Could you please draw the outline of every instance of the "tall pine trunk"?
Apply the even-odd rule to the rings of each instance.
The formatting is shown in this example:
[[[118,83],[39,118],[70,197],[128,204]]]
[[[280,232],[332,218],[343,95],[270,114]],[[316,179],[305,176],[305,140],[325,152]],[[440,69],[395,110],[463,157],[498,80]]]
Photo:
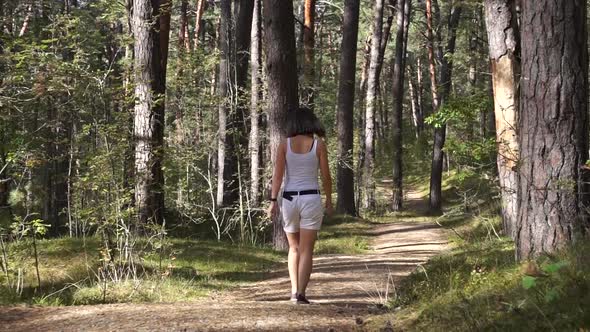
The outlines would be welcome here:
[[[448,23],[448,38],[445,50],[446,55],[440,55],[441,66],[440,71],[440,81],[442,92],[438,97],[441,99],[436,102],[436,109],[443,105],[450,95],[452,79],[453,62],[448,58],[454,54],[456,41],[456,33],[462,9],[460,2],[452,5]],[[432,159],[430,183],[430,207],[432,211],[437,212],[441,211],[442,205],[442,179],[444,152],[443,152],[446,136],[446,122],[435,128]],[[427,4],[431,2],[437,0],[428,0]],[[443,48],[439,45],[438,50]]]
[[[392,125],[393,139],[392,143],[393,147],[393,154],[392,185],[393,183],[392,208],[393,211],[400,211],[402,208],[403,197],[402,178],[402,131],[404,84],[405,64],[405,59],[407,43],[406,44],[410,18],[411,4],[411,0],[397,0],[397,26],[395,56],[394,62],[393,79],[393,85],[392,89],[394,112],[393,111]]]
[[[425,10],[427,27],[426,33],[427,37],[427,46],[430,80],[431,85],[432,107],[432,115],[439,111],[439,100],[436,69],[434,43],[435,43],[433,29],[433,21],[432,0],[426,0],[426,12]],[[433,206],[432,174],[431,173],[430,196],[430,204],[431,208],[440,209],[440,190],[438,193],[434,190],[434,200],[438,206]],[[442,155],[436,157],[440,158],[442,165]],[[433,154],[433,165],[435,157]]]
[[[260,168],[260,151],[261,145],[260,132],[260,118],[261,80],[261,36],[261,0],[254,0],[254,4],[251,31],[250,58],[250,76],[251,80],[250,91],[250,133],[249,142],[250,164],[250,195],[251,204],[255,207],[259,206],[261,197],[260,192],[261,183],[260,178],[261,173]]]
[[[365,133],[366,105],[367,80],[370,63],[371,45],[372,36],[368,36],[365,42],[364,53],[364,61],[359,87],[359,92],[358,105],[359,111],[357,117],[357,128],[359,128],[359,150],[357,154],[356,181],[356,198],[355,196],[356,207],[359,208],[362,204],[362,200],[364,196],[364,177],[363,173],[364,171],[365,149]]]
[[[520,80],[519,43],[518,28],[516,24],[516,17],[514,0],[485,0],[485,14],[488,33],[489,53],[492,76],[494,108],[496,123],[497,163],[501,193],[503,226],[505,234],[514,238],[518,211],[518,176],[517,172],[518,148],[517,123],[518,119],[519,99],[518,85]]]
[[[379,60],[383,21],[383,0],[376,0],[374,7],[374,12],[373,16],[374,20],[370,52],[370,62],[367,79],[366,108],[365,131],[365,138],[364,175],[364,186],[363,207],[366,209],[374,209],[376,205],[375,198],[374,162],[375,122],[375,110],[377,98]]]
[[[520,181],[518,222],[516,228],[516,258],[521,260],[556,251],[569,245],[588,229],[588,192],[586,162],[588,158],[588,60],[586,16],[587,6],[586,0],[557,1],[537,0],[522,0],[522,67],[521,94],[521,104],[519,142],[520,151],[519,166],[519,177]]]
[[[204,13],[207,0],[197,0],[196,3],[195,28],[194,26],[194,49],[196,50],[198,46],[199,41],[199,37],[203,27],[203,15]]]
[[[188,0],[182,0],[181,3],[180,21],[180,25],[178,39],[179,48],[182,47],[188,52],[190,51],[190,40],[188,24],[188,13],[187,15],[188,7]]]
[[[133,30],[135,41],[134,75],[136,97],[134,121],[135,153],[135,173],[136,177],[135,194],[135,200],[139,221],[143,223],[150,221],[161,223],[163,219],[164,208],[162,160],[163,154],[163,138],[165,102],[164,98],[169,28],[169,2],[160,3],[159,1],[133,0]]]
[[[416,56],[416,63],[415,68],[412,64],[412,59],[409,60],[407,72],[408,76],[408,84],[411,101],[412,113],[412,121],[414,125],[415,133],[417,140],[421,135],[424,130],[424,114],[423,114],[421,90],[420,86],[421,82],[420,58]],[[415,80],[414,75],[417,75]]]
[[[340,67],[337,122],[338,122],[338,154],[337,177],[337,212],[354,216],[357,214],[354,199],[353,144],[353,131],[356,63],[356,59],[358,35],[359,15],[360,0],[346,0],[344,10],[343,32],[340,61]]]
[[[235,200],[236,194],[237,182],[235,179],[235,168],[236,164],[235,153],[235,143],[233,139],[234,132],[232,127],[234,123],[232,117],[232,106],[230,93],[234,87],[235,77],[233,57],[232,28],[231,0],[221,0],[220,5],[221,14],[220,17],[220,24],[218,44],[220,56],[217,92],[218,98],[218,139],[217,162],[217,191],[216,202],[218,207],[230,206]]]
[[[304,19],[303,36],[304,58],[303,70],[304,74],[304,81],[303,102],[309,107],[313,109],[314,101],[315,89],[314,85],[315,79],[315,22],[316,0],[305,0],[304,7]]]
[[[379,56],[377,64],[377,112],[379,115],[376,119],[376,126],[375,131],[379,138],[379,139],[383,139],[389,126],[389,112],[383,100],[383,95],[382,90],[387,91],[387,87],[382,86],[381,81],[381,74],[383,66],[385,54],[390,37],[394,14],[395,13],[392,9],[392,14],[386,19],[383,25],[381,41],[379,52]]]
[[[229,134],[231,138],[231,144],[233,148],[233,155],[230,160],[232,167],[234,185],[230,194],[230,203],[241,202],[240,206],[244,206],[241,193],[244,191],[244,182],[248,159],[248,131],[250,126],[249,119],[249,104],[247,97],[248,70],[250,55],[251,32],[254,6],[254,0],[243,0],[235,3],[237,13],[235,30],[236,50],[235,60],[236,66],[235,73],[236,77],[235,80],[236,84],[235,88],[236,104],[235,110],[232,114],[229,126]]]
[[[298,84],[293,11],[293,5],[291,1],[277,0],[263,0],[263,14],[265,33],[266,55],[266,64],[268,91],[267,105],[269,121],[271,161],[274,167],[277,150],[281,140],[285,137],[285,131],[283,123],[285,114],[288,110],[296,110],[298,106]],[[288,245],[282,226],[281,216],[273,219],[273,244],[276,249],[286,249]]]

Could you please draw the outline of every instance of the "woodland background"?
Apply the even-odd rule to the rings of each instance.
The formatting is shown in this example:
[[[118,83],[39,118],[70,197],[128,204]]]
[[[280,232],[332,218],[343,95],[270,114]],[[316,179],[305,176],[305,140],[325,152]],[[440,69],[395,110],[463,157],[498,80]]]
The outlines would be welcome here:
[[[0,238],[2,242],[2,295],[8,303],[33,301],[62,304],[108,302],[107,290],[138,279],[155,280],[173,274],[179,250],[195,250],[193,259],[213,258],[229,272],[237,266],[223,263],[236,247],[253,253],[251,270],[267,269],[286,245],[279,220],[266,220],[265,213],[275,149],[283,134],[282,118],[300,105],[312,108],[326,126],[339,218],[395,218],[420,210],[419,215],[453,229],[462,252],[448,264],[469,282],[472,266],[501,264],[511,271],[511,280],[539,293],[549,307],[557,298],[571,300],[570,291],[588,289],[587,264],[583,262],[589,227],[587,203],[588,113],[587,5],[584,1],[442,0],[294,0],[121,0],[0,0]],[[46,252],[75,253],[81,271],[66,281],[42,277]],[[416,276],[408,282],[408,288],[427,295],[399,296],[395,303],[428,302],[440,289]],[[407,192],[423,191],[429,206],[417,210]],[[464,253],[474,245],[491,255],[476,259]],[[540,277],[560,270],[564,279],[549,282]],[[170,298],[179,299],[175,292],[187,285],[169,283]],[[573,312],[589,301],[587,296],[571,303]],[[355,246],[362,247],[361,234],[349,233]],[[496,287],[509,277],[493,275]],[[589,318],[578,312],[566,322]]]

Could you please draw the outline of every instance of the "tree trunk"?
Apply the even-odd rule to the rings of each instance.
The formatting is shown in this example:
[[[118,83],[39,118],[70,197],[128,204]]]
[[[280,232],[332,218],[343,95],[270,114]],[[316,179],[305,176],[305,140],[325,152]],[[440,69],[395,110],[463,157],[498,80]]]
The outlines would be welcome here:
[[[253,14],[251,31],[250,62],[251,81],[250,106],[250,137],[249,142],[250,164],[250,181],[251,179],[250,198],[253,207],[259,206],[261,197],[260,192],[260,149],[261,145],[260,136],[260,111],[259,113],[261,94],[261,54],[261,0],[254,0]]]
[[[392,95],[394,111],[393,114],[393,139],[392,143],[393,147],[393,168],[392,170],[393,180],[392,211],[400,211],[402,208],[403,197],[402,178],[402,131],[404,84],[406,44],[406,39],[410,20],[411,0],[397,0],[397,26],[396,39],[395,58],[391,60],[394,62]]]
[[[365,149],[365,138],[366,98],[366,94],[367,80],[370,63],[371,45],[371,40],[372,36],[368,36],[365,42],[364,53],[364,60],[363,69],[361,73],[361,78],[359,86],[359,95],[358,102],[360,111],[358,113],[357,124],[357,128],[359,128],[359,150],[357,154],[356,182],[356,194],[355,205],[358,209],[362,204],[362,197],[364,197],[364,192],[363,188],[364,184],[364,178],[363,173],[364,169]]]
[[[187,13],[188,7],[188,0],[182,0],[181,4],[180,23],[179,33],[178,38],[179,42],[179,46],[185,48],[186,52],[190,52],[190,39],[188,25],[188,17]]]
[[[295,43],[295,35],[293,21],[293,5],[291,1],[277,0],[264,0],[263,4],[266,52],[266,65],[268,88],[267,106],[269,119],[271,162],[274,166],[276,159],[276,154],[279,143],[285,136],[283,121],[286,111],[298,109],[298,84]],[[286,249],[288,246],[282,226],[282,217],[273,219],[273,244],[276,249]]]
[[[0,131],[0,218],[5,216],[4,210],[8,211],[9,207],[8,201],[10,188],[10,180],[7,175],[8,171],[8,160],[7,162],[8,153],[5,149],[9,138],[3,127]],[[0,57],[3,57],[4,53],[4,1],[0,0]],[[5,73],[4,61],[0,62],[0,86],[3,86],[4,71]]]
[[[357,214],[354,199],[353,145],[353,138],[354,132],[353,128],[356,63],[356,57],[358,36],[359,14],[360,0],[346,0],[344,11],[343,32],[340,61],[340,67],[337,120],[338,124],[338,154],[337,177],[337,212],[354,216]]]
[[[303,67],[304,77],[304,81],[303,102],[309,107],[313,109],[315,90],[314,84],[315,80],[315,20],[316,0],[305,0],[304,9],[303,48],[304,46],[304,63]]]
[[[439,101],[437,81],[434,47],[433,21],[432,4],[432,0],[426,0],[426,6],[427,36],[427,46],[429,65],[429,70],[431,86],[432,104],[432,114],[438,113]],[[434,209],[440,209],[440,192],[432,191],[432,177],[434,171],[432,172],[430,182],[430,207]],[[433,200],[438,206],[433,206]],[[435,157],[433,154],[433,166],[434,164]],[[442,161],[442,156],[435,156],[441,159]],[[436,197],[432,197],[434,193]]]
[[[169,27],[169,2],[164,2],[161,6],[159,1],[152,5],[151,1],[143,0],[133,0],[133,27],[135,42],[135,56],[134,60],[135,76],[135,93],[136,97],[134,121],[135,151],[135,170],[136,178],[135,201],[138,212],[139,221],[143,223],[150,221],[159,223],[163,221],[164,198],[163,193],[163,175],[161,167],[163,142],[164,118],[165,103],[164,99]]]
[[[503,226],[505,233],[515,239],[515,229],[518,211],[518,176],[517,172],[518,146],[517,128],[518,118],[519,96],[518,85],[520,80],[519,43],[518,29],[516,25],[516,18],[514,0],[485,0],[485,16],[488,33],[489,53],[492,76],[495,118],[496,122],[496,138],[498,151],[497,158],[497,163],[501,193]]]
[[[522,77],[527,78],[521,80],[521,104],[519,142],[520,151],[519,174],[520,181],[518,222],[516,228],[516,256],[520,261],[545,253],[552,253],[567,246],[588,230],[588,192],[586,162],[588,158],[588,82],[587,15],[587,4],[585,0],[560,1],[524,0],[522,4]]]
[[[248,156],[246,152],[248,144],[249,117],[247,95],[248,69],[250,54],[251,33],[254,5],[254,0],[243,0],[234,3],[237,13],[235,32],[236,48],[236,53],[235,57],[236,65],[236,85],[235,89],[236,93],[236,111],[232,113],[231,120],[228,127],[233,153],[229,161],[232,169],[234,185],[229,195],[228,203],[232,204],[238,201],[242,196],[239,184],[243,182],[243,174],[248,161]]]
[[[392,24],[393,22],[394,12],[392,9],[392,13],[387,19],[384,23],[382,30],[382,35],[379,53],[379,59],[377,63],[377,97],[379,117],[379,122],[380,128],[376,128],[376,132],[377,132],[380,138],[384,138],[387,130],[389,126],[389,111],[385,106],[383,101],[382,94],[381,80],[380,79],[386,50],[388,42],[390,38]]]
[[[415,81],[414,77],[414,71],[417,77],[421,71],[419,69],[415,71],[413,65],[411,60],[408,65],[408,78],[410,96],[411,100],[412,114],[412,121],[414,125],[416,138],[418,139],[421,135],[424,129],[424,120],[421,97],[421,90],[418,83],[416,81],[420,81],[421,79],[419,76]],[[416,67],[421,66],[419,56],[416,60]]]
[[[442,179],[444,152],[443,151],[446,135],[446,124],[442,124],[439,128],[435,128],[430,183],[430,209],[435,212],[440,212],[442,207]],[[448,56],[441,56],[441,81],[442,93],[438,96],[440,100],[436,101],[436,107],[433,107],[433,112],[439,108],[446,100],[450,94],[451,88],[452,68],[452,60],[449,60]],[[446,55],[453,55],[455,48],[456,36],[456,32],[462,8],[459,3],[453,5],[448,21],[448,38],[446,48]],[[433,0],[427,0],[427,5],[432,1]],[[431,71],[434,71],[434,66],[432,66]],[[430,18],[430,27],[432,23]]]
[[[376,0],[374,8],[374,18],[373,33],[371,43],[370,62],[367,81],[366,108],[365,135],[364,181],[364,188],[363,207],[366,209],[374,209],[376,205],[375,198],[374,160],[375,111],[378,83],[379,55],[382,35],[383,17],[383,0]]]
[[[231,0],[221,0],[220,5],[221,12],[220,19],[220,31],[218,41],[220,56],[217,94],[219,99],[218,114],[218,126],[217,181],[217,192],[216,203],[218,207],[228,206],[235,202],[236,196],[237,181],[235,181],[235,168],[236,164],[235,153],[235,147],[232,128],[233,124],[231,111],[232,107],[230,99],[230,92],[234,86],[234,69],[232,51],[233,47],[232,38],[232,23]]]
[[[202,20],[207,0],[197,0],[196,5],[195,26],[193,39],[194,37],[194,49],[196,50],[198,46],[200,33],[202,29],[203,24]]]

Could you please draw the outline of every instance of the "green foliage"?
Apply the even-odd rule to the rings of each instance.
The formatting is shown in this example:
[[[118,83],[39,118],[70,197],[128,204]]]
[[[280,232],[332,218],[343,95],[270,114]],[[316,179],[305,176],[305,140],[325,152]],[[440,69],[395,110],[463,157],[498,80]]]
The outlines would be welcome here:
[[[445,145],[445,149],[454,165],[459,168],[463,167],[480,167],[484,166],[489,168],[495,161],[496,146],[494,137],[482,137],[476,129],[482,125],[480,121],[481,114],[487,112],[493,108],[493,101],[487,93],[481,92],[462,97],[457,96],[448,100],[437,113],[431,115],[425,119],[425,122],[438,129],[445,124],[449,125],[449,134]]]
[[[210,291],[224,289],[239,283],[257,280],[263,277],[265,273],[274,268],[283,261],[283,254],[266,248],[247,246],[239,246],[221,242],[168,239],[165,243],[158,241],[152,244],[152,239],[146,238],[140,239],[137,247],[141,248],[154,246],[155,250],[143,256],[143,260],[139,261],[137,279],[128,279],[117,282],[109,279],[105,284],[99,279],[103,256],[98,253],[103,240],[97,237],[90,237],[85,239],[67,238],[57,238],[38,241],[42,286],[36,293],[31,286],[35,286],[34,261],[32,254],[32,248],[28,240],[10,243],[7,248],[9,267],[11,272],[9,281],[4,274],[0,274],[0,295],[0,304],[28,303],[43,305],[61,305],[127,302],[166,302],[196,299],[207,295]],[[13,292],[7,285],[16,279],[18,269],[23,277],[24,288],[21,294]]]
[[[443,226],[454,230],[451,237],[455,245],[451,251],[431,260],[396,287],[399,291],[396,298],[390,303],[390,307],[399,307],[398,316],[404,330],[447,330],[460,331],[483,330],[570,330],[587,329],[590,325],[590,317],[585,309],[590,303],[590,270],[583,257],[589,248],[587,243],[581,243],[556,255],[541,257],[534,261],[520,264],[514,260],[514,244],[510,239],[497,236],[501,230],[501,223],[497,215],[498,210],[495,195],[488,192],[490,184],[478,174],[459,172],[447,180],[447,185],[454,194],[444,216],[437,219]],[[460,190],[468,191],[471,187],[473,191],[466,208]]]

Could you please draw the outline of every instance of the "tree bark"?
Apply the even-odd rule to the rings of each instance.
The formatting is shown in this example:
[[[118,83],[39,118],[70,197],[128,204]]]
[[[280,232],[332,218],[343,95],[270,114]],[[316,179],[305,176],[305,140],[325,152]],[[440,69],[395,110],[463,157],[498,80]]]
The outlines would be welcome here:
[[[518,84],[520,80],[519,43],[518,28],[516,24],[516,17],[514,0],[485,0],[485,15],[488,34],[489,53],[492,77],[495,119],[496,119],[497,165],[501,192],[503,228],[505,233],[514,239],[518,210],[518,176],[517,172],[518,150],[518,138],[517,131],[519,100]]]
[[[303,67],[304,77],[304,81],[303,102],[313,110],[314,102],[315,88],[314,84],[315,80],[315,20],[316,0],[305,0],[304,9],[303,45],[304,49],[304,63]]]
[[[392,24],[395,12],[393,9],[391,14],[384,23],[382,30],[382,35],[379,53],[379,58],[377,64],[377,101],[378,105],[379,121],[379,128],[376,128],[376,132],[378,133],[380,139],[385,138],[385,133],[389,126],[389,111],[385,106],[383,102],[381,81],[380,79],[382,71],[386,49],[390,38]]]
[[[442,207],[442,179],[444,152],[443,151],[446,135],[446,124],[443,123],[440,127],[435,128],[430,183],[430,209],[434,212],[440,212]],[[433,107],[433,112],[439,108],[448,99],[451,89],[451,83],[453,64],[448,56],[441,56],[441,83],[442,93],[436,97],[440,98],[436,103],[436,107]],[[456,37],[456,33],[462,9],[460,2],[453,4],[448,21],[448,38],[445,50],[446,55],[453,55],[455,50]],[[432,1],[433,0],[427,0],[427,5]],[[434,66],[432,66],[431,71],[434,71]],[[433,91],[433,98],[435,97]]]
[[[263,0],[263,13],[265,33],[266,55],[266,64],[268,91],[267,105],[269,121],[271,161],[274,167],[277,149],[280,142],[286,135],[283,124],[285,112],[289,110],[296,110],[298,106],[298,84],[294,28],[293,21],[293,5],[291,1],[277,0]],[[282,221],[280,217],[273,220],[273,244],[276,249],[286,249],[288,245],[282,226]]]
[[[393,180],[392,211],[401,211],[403,200],[402,175],[402,129],[404,85],[406,42],[410,18],[411,0],[397,0],[397,26],[396,39],[395,58],[391,60],[394,64],[393,75],[393,83],[392,90],[394,111],[392,125],[393,139],[392,143],[393,147],[393,165],[392,172]]]
[[[366,107],[366,97],[368,72],[370,64],[371,44],[372,36],[368,36],[365,42],[364,53],[364,60],[363,69],[361,73],[361,78],[359,86],[359,109],[357,121],[357,126],[359,129],[359,149],[357,156],[356,189],[356,195],[355,204],[358,209],[362,204],[362,199],[364,196],[364,177],[363,173],[364,171],[365,149],[365,129]]]
[[[204,13],[207,0],[197,0],[196,5],[195,26],[193,39],[194,37],[194,49],[196,50],[198,46],[200,33],[202,29],[202,18]]]
[[[426,12],[425,10],[427,26],[427,46],[431,87],[432,103],[432,114],[438,113],[439,101],[437,81],[434,47],[433,21],[432,0],[426,0]],[[433,198],[438,206],[433,207],[433,203],[432,176],[432,172],[430,182],[430,207],[436,209],[440,209],[440,192],[434,191],[434,195],[439,195]],[[434,164],[435,157],[433,154],[433,166]],[[442,160],[442,156],[438,157]]]
[[[232,23],[231,0],[221,0],[220,5],[221,14],[220,17],[220,29],[218,43],[220,56],[217,95],[219,99],[218,114],[218,124],[217,183],[217,190],[216,203],[218,207],[230,206],[235,201],[237,184],[235,170],[236,163],[235,154],[235,143],[233,139],[234,132],[233,131],[232,107],[230,99],[230,92],[234,86],[235,78],[234,73],[232,33]]]
[[[165,103],[164,99],[169,27],[169,2],[133,0],[133,29],[135,41],[134,76],[136,97],[134,121],[135,153],[135,171],[136,177],[135,200],[139,221],[143,223],[150,221],[159,223],[163,221],[164,206],[163,185],[163,175],[161,167],[163,142],[164,118]]]
[[[353,145],[353,141],[354,129],[353,131],[356,61],[358,35],[359,15],[360,0],[346,0],[344,9],[343,32],[340,61],[340,66],[337,121],[338,125],[338,154],[337,177],[337,212],[354,216],[357,215],[354,199]]]
[[[521,104],[519,142],[520,151],[519,166],[520,181],[518,222],[516,228],[516,256],[520,261],[545,253],[552,253],[569,245],[588,230],[588,178],[585,163],[588,158],[588,60],[587,37],[587,4],[585,0],[560,1],[532,0],[522,0],[522,57]]]
[[[261,63],[262,59],[261,54],[261,0],[254,0],[253,14],[251,31],[250,62],[251,81],[250,106],[250,135],[249,142],[250,164],[250,178],[251,182],[250,195],[251,204],[255,207],[259,206],[261,197],[260,192],[260,149],[261,145],[260,134],[260,112],[259,112],[261,96]]]
[[[187,13],[188,7],[188,0],[182,0],[181,4],[180,23],[179,33],[178,38],[179,42],[179,46],[185,48],[186,52],[190,52],[190,40],[188,24],[188,17]]]
[[[231,140],[230,143],[233,152],[227,165],[231,165],[232,171],[230,175],[233,180],[234,185],[228,195],[228,199],[227,203],[232,204],[238,201],[241,196],[239,183],[243,183],[243,174],[248,162],[248,155],[246,151],[248,147],[249,114],[247,96],[248,67],[250,58],[250,52],[251,34],[254,4],[254,0],[242,0],[234,4],[237,13],[235,30],[236,50],[235,60],[236,64],[235,75],[236,106],[228,125],[228,131]]]
[[[4,217],[4,209],[8,210],[9,206],[8,202],[10,187],[10,181],[7,175],[8,171],[7,152],[5,149],[9,138],[3,127],[0,133],[0,217]],[[4,4],[4,0],[0,0],[0,57],[3,57],[4,53]],[[4,71],[5,73],[4,61],[0,62],[0,86],[3,86]]]
[[[424,130],[424,118],[422,105],[421,90],[419,84],[415,81],[419,81],[422,79],[417,75],[421,74],[421,70],[415,70],[411,60],[408,65],[408,85],[410,94],[412,111],[412,121],[414,125],[416,138],[418,139],[421,135]],[[419,67],[421,65],[419,56],[416,59],[416,67]],[[416,72],[417,79],[414,79],[414,73]]]
[[[365,137],[364,179],[364,188],[363,207],[366,209],[374,209],[376,205],[375,198],[374,160],[375,111],[378,83],[378,66],[383,24],[383,0],[376,0],[374,8],[374,17],[373,33],[371,43],[370,62],[367,81],[366,108]]]

